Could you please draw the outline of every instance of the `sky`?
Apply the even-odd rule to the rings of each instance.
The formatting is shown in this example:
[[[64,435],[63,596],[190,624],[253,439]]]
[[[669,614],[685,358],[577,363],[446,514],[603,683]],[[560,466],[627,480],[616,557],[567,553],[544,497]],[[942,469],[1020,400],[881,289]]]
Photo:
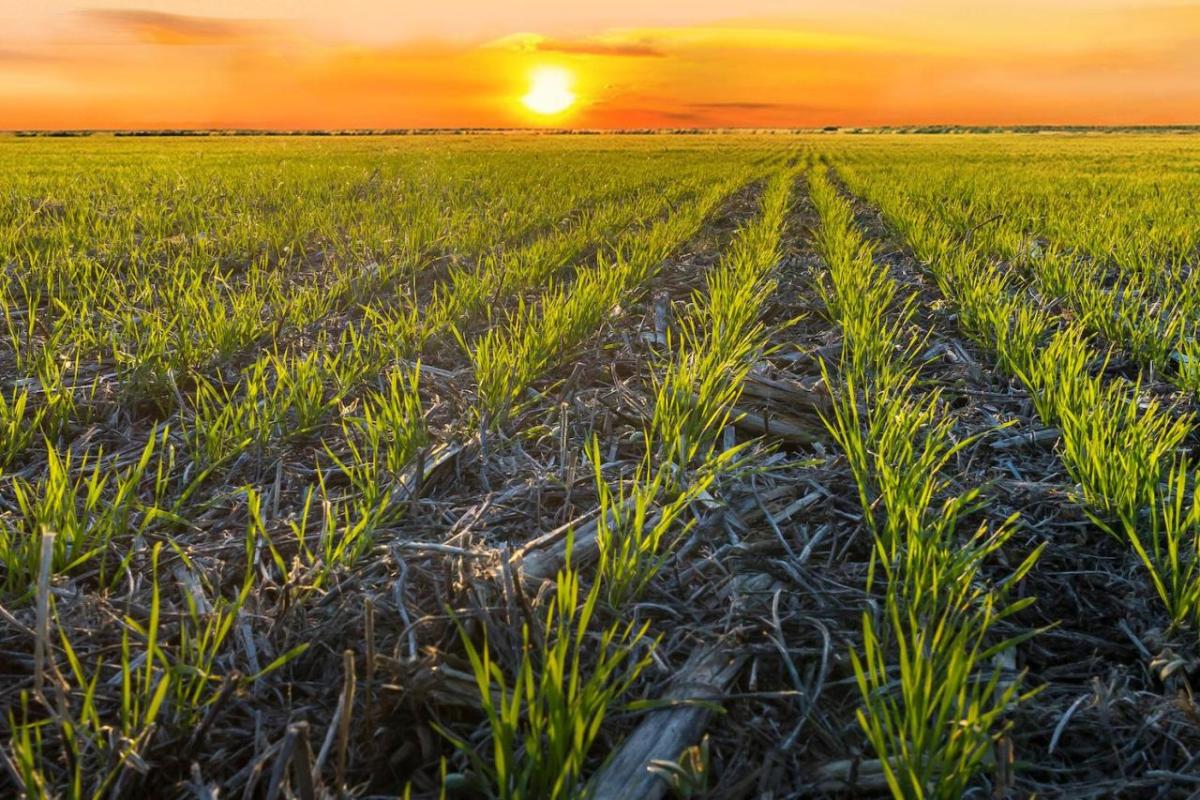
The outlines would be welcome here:
[[[692,127],[787,127],[933,124],[1200,124],[1200,0],[840,0],[607,0],[593,3],[562,0],[122,0],[0,0],[0,129],[125,128]],[[572,103],[564,112],[537,114],[521,101],[531,93],[531,78],[549,70],[567,78]]]

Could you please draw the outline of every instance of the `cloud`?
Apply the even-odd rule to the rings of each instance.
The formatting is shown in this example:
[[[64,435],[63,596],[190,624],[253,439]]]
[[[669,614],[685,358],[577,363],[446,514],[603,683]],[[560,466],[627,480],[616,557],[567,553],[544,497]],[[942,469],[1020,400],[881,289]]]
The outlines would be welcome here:
[[[78,13],[86,18],[135,37],[143,42],[168,45],[231,44],[260,40],[276,31],[276,27],[265,21],[184,15],[144,9],[99,8],[82,10]]]
[[[830,111],[828,107],[779,102],[698,102],[687,104],[691,108],[700,110],[721,111],[808,111],[817,112]]]
[[[0,63],[24,63],[41,62],[47,60],[47,56],[40,54],[17,50],[0,48]]]
[[[0,70],[3,70],[4,77],[0,85],[0,89],[12,88],[16,75],[23,75],[25,85],[29,85],[30,76],[39,75],[44,78],[57,69],[64,67],[70,63],[69,55],[42,46],[35,49],[17,49],[0,47]]]
[[[535,33],[514,33],[485,43],[480,47],[487,50],[496,49],[520,53],[557,53],[561,54],[645,58],[663,58],[668,54],[657,46],[647,37],[631,37],[618,34],[576,39],[551,38]]]
[[[704,115],[683,108],[679,109],[656,107],[642,103],[631,104],[606,102],[594,104],[590,109],[586,121],[581,123],[588,127],[607,128],[693,127],[702,124],[705,120]]]
[[[664,57],[666,53],[653,45],[643,42],[608,42],[593,40],[544,40],[537,42],[535,49],[540,52],[551,52],[569,54],[627,57]]]

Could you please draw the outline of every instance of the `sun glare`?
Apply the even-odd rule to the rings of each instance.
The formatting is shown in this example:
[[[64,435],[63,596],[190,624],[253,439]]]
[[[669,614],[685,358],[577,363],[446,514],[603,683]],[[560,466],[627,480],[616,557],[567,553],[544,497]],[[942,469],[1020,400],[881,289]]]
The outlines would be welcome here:
[[[567,110],[574,102],[577,96],[571,91],[572,75],[564,69],[551,67],[543,67],[532,72],[529,92],[522,98],[522,102],[529,110],[541,115],[555,115]]]

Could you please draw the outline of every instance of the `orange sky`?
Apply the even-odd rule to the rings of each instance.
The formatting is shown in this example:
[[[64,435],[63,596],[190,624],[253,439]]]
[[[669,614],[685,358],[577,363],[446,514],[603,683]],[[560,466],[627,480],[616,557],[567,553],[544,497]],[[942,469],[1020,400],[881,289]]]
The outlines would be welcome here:
[[[1200,123],[1200,0],[959,0],[686,0],[608,0],[598,4],[559,0],[140,0],[84,5],[72,0],[0,0],[0,128],[246,127],[281,128],[519,126],[546,124],[585,127],[801,126],[930,123]],[[564,68],[573,75],[578,104],[561,117],[538,119],[519,104],[532,71],[546,65]]]

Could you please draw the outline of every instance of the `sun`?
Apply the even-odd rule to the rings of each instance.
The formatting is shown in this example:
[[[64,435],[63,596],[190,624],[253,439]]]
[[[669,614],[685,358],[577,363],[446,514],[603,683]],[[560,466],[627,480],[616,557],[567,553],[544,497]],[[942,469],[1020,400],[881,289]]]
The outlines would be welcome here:
[[[568,71],[555,67],[543,67],[533,71],[530,77],[531,82],[528,93],[522,97],[522,103],[530,110],[539,115],[551,116],[564,112],[574,104],[577,96],[571,91],[572,77]]]

